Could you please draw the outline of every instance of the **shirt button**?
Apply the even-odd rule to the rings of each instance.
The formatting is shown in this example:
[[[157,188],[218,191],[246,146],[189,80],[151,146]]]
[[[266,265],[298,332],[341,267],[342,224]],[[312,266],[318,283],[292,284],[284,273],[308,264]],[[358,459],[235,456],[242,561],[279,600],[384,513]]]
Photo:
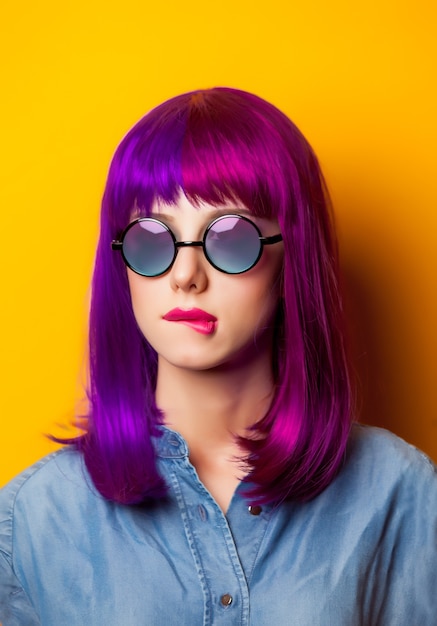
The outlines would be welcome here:
[[[257,505],[253,505],[255,506],[249,506],[248,509],[251,515],[258,516],[262,511],[262,507]]]
[[[202,504],[198,505],[198,513],[200,518],[204,523],[207,519],[207,513]]]
[[[222,605],[225,606],[230,606],[233,600],[232,596],[229,594],[225,594],[223,595],[222,595],[220,600]]]

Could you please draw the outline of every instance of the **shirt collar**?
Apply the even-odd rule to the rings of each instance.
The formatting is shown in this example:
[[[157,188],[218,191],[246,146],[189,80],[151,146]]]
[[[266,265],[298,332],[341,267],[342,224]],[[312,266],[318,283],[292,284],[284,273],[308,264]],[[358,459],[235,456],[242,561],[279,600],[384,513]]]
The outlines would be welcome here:
[[[159,430],[162,434],[161,436],[153,437],[153,442],[157,456],[163,458],[179,458],[188,457],[188,447],[182,436],[178,433],[164,426],[159,426]]]

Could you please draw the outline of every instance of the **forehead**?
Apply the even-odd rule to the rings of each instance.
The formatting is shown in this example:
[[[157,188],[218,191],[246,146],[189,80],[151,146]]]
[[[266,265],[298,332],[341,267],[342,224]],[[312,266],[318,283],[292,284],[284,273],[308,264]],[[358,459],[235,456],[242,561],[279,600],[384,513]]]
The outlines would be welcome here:
[[[167,201],[161,198],[155,198],[148,207],[142,207],[136,201],[133,209],[130,214],[130,220],[146,217],[154,217],[167,216],[168,218],[187,219],[191,216],[196,219],[210,216],[214,217],[229,213],[230,214],[240,214],[253,218],[253,214],[241,201],[225,199],[223,202],[213,203],[200,199],[193,200],[187,197],[187,195],[180,189],[174,200]]]
[[[160,199],[155,200],[152,205],[150,213],[155,216],[164,215],[164,214],[180,218],[199,217],[213,217],[229,213],[234,214],[236,213],[243,214],[249,217],[253,214],[242,202],[231,200],[225,200],[222,202],[213,204],[200,199],[193,201],[190,199],[181,191],[174,202],[166,202]]]
[[[171,224],[183,225],[194,224],[205,225],[218,217],[229,214],[233,215],[238,214],[250,219],[261,228],[273,225],[278,229],[278,223],[276,219],[262,218],[254,215],[242,202],[233,200],[226,200],[218,204],[212,204],[202,200],[199,200],[194,203],[181,192],[175,202],[168,203],[162,200],[156,200],[152,205],[149,215],[162,220]],[[136,217],[140,217],[139,213]]]

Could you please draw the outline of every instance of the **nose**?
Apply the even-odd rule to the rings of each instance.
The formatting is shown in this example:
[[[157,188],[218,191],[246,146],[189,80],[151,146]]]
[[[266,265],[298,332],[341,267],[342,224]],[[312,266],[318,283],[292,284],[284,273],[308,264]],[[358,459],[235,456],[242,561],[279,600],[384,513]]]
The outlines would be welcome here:
[[[171,285],[174,290],[201,292],[206,289],[208,282],[207,271],[205,265],[207,262],[202,247],[188,246],[178,248],[176,258],[170,271],[170,277]]]

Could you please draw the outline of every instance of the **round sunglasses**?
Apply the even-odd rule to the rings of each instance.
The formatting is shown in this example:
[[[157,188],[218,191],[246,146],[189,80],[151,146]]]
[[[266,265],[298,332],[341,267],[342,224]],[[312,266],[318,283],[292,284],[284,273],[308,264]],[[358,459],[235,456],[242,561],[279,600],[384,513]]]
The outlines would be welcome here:
[[[179,247],[202,247],[206,258],[213,267],[222,272],[230,274],[241,274],[253,268],[261,257],[264,245],[270,245],[282,241],[282,234],[267,237],[263,237],[256,224],[244,216],[232,214],[218,217],[207,225],[202,241],[177,241],[174,234],[166,224],[154,218],[139,218],[129,224],[123,232],[119,240],[111,241],[112,250],[120,250],[124,261],[128,267],[138,274],[148,277],[160,276],[169,270],[174,263]]]

